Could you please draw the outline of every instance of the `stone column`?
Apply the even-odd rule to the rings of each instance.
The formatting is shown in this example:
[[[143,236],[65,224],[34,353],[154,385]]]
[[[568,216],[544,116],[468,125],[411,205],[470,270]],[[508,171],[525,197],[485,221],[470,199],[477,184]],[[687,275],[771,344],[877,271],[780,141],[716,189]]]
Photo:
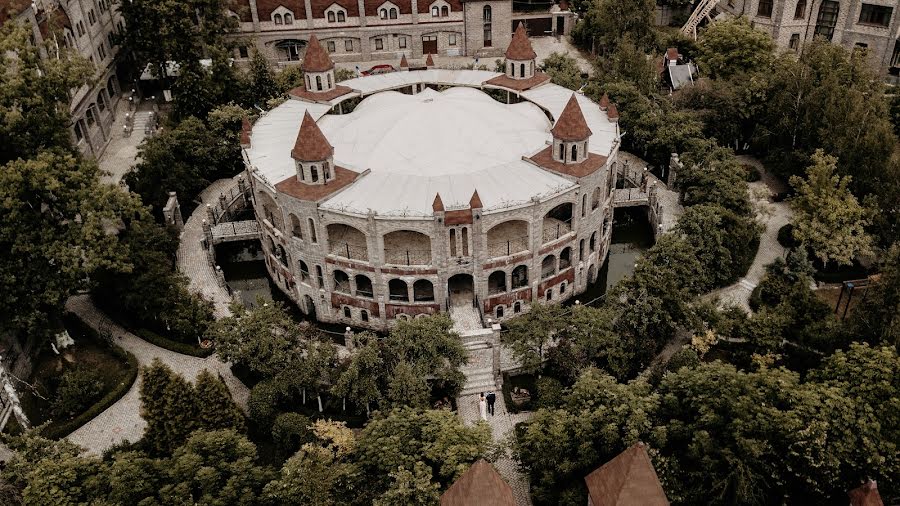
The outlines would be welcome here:
[[[307,28],[312,29],[314,26],[314,20],[311,0],[305,0],[305,4],[304,2],[306,16]]]
[[[260,29],[260,24],[259,20],[257,4],[257,0],[249,0],[252,21],[253,23],[253,28],[254,32],[259,33]]]
[[[682,162],[681,162],[677,153],[672,153],[670,157],[669,166],[669,171],[667,175],[666,184],[670,189],[673,188],[677,177],[677,173],[683,166]]]

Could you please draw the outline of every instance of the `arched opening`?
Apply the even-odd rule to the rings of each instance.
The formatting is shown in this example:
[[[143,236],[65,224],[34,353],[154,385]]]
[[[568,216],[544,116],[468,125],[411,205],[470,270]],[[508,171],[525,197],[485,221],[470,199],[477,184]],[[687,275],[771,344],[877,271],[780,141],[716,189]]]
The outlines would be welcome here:
[[[487,241],[488,257],[499,257],[506,256],[529,250],[528,229],[528,222],[520,220],[514,220],[501,223],[488,230],[487,235]]]
[[[432,260],[431,244],[430,237],[422,233],[404,230],[387,233],[383,236],[384,250],[384,260],[386,264],[407,265],[430,265]]]
[[[276,14],[273,16],[274,24],[279,25],[283,24],[283,19],[281,14]]]
[[[398,15],[398,12],[396,8],[391,8],[389,12],[389,18],[392,19],[397,19]]]
[[[283,246],[279,244],[277,247],[277,257],[280,262],[283,266],[287,267],[288,263],[288,259],[287,254]]]
[[[317,183],[319,179],[318,170],[316,166],[311,166],[310,170],[311,174],[311,181],[315,183],[316,181]]]
[[[577,145],[573,144],[571,148],[571,159],[574,163],[578,161],[578,156]]]
[[[561,271],[571,266],[571,248],[567,247],[561,251],[559,258],[559,270]]]
[[[592,233],[592,234],[590,238],[589,245],[589,251],[591,252],[595,251],[596,247],[596,232]]]
[[[564,162],[565,162],[565,146],[561,143],[559,146],[559,159]]]
[[[567,286],[565,282],[560,284],[560,294],[564,294],[566,290],[566,286]]]
[[[304,295],[303,301],[304,311],[307,315],[314,319],[315,319],[316,315],[315,305],[313,299],[308,295]]]
[[[449,16],[449,8],[446,6],[442,6],[441,9],[441,17],[445,17]]]
[[[288,25],[292,24],[293,20],[293,18],[291,14],[285,14],[284,17],[284,22],[287,26]]]
[[[598,187],[593,191],[591,205],[591,209],[594,210],[598,208],[600,204],[601,194],[601,189]]]
[[[283,219],[281,211],[278,206],[270,195],[264,192],[259,192],[257,196],[257,204],[261,207],[263,218],[268,221],[275,228],[281,231],[285,230],[284,229]]]
[[[360,313],[360,317],[361,321],[366,322],[370,321],[369,320],[369,318],[368,311],[364,310],[361,310]]]
[[[468,231],[468,227],[463,227],[461,231],[462,255],[463,256],[469,256]]]
[[[522,288],[528,286],[528,267],[524,265],[520,265],[513,269],[511,276],[511,283],[512,289]]]
[[[519,303],[518,301],[514,303],[513,310],[516,314],[521,312],[522,305],[520,301]]]
[[[579,252],[578,259],[579,261],[583,261],[584,254],[585,240],[581,239],[579,243]]]
[[[107,93],[108,93],[110,97],[114,97],[117,93],[116,88],[115,76],[112,76],[108,79],[106,89],[107,87]]]
[[[503,318],[504,314],[504,308],[501,304],[500,306],[497,306],[495,312],[497,318]]]
[[[337,21],[340,22],[344,22],[346,21],[346,17],[344,12],[343,11],[339,11],[337,14]]]
[[[311,278],[309,270],[307,264],[303,260],[299,260],[299,269],[301,278],[301,282],[304,283],[309,284],[310,278]]]
[[[351,289],[349,277],[346,273],[340,270],[335,270],[333,273],[334,287],[334,291],[348,294],[351,293]]]
[[[503,271],[496,271],[491,273],[488,279],[488,294],[494,294],[503,293],[507,291],[506,278],[506,273]]]
[[[383,8],[379,10],[379,17],[382,19],[387,19],[387,9]]]
[[[331,11],[332,12],[328,12],[327,17],[328,22],[335,22],[336,20],[335,12]]]
[[[582,196],[581,211],[581,217],[585,217],[586,213],[587,203],[587,194],[583,194]]]
[[[551,209],[543,218],[543,242],[546,243],[557,239],[565,235],[571,231],[573,208],[573,204],[569,202],[565,202]]]
[[[450,256],[454,257],[457,256],[456,233],[456,229],[450,229],[449,234],[449,238]]]
[[[326,229],[328,236],[328,250],[329,254],[355,260],[368,261],[367,244],[365,235],[359,230],[351,226],[344,224],[329,224]]]
[[[292,236],[302,240],[303,238],[303,233],[301,223],[298,217],[292,214],[290,216],[292,231]]]
[[[320,91],[322,90],[322,83],[321,76],[316,76],[315,78],[317,90]]]
[[[316,272],[318,287],[320,288],[324,288],[325,283],[324,282],[323,270],[322,270],[321,266],[317,265],[316,266]]]
[[[587,276],[587,280],[589,284],[594,283],[596,279],[596,269],[594,265],[591,265],[588,270]]]
[[[421,279],[414,282],[413,287],[413,298],[415,302],[420,302],[435,301],[433,284],[429,280]]]
[[[547,301],[551,301],[553,296],[553,291],[552,289],[548,289],[546,292],[546,299]]]
[[[521,64],[520,65],[520,75],[522,78],[526,77],[525,72],[525,64],[523,63]]]
[[[344,305],[343,312],[344,317],[349,319],[352,318],[352,313],[350,307]]]
[[[367,276],[359,274],[355,276],[356,290],[356,295],[361,297],[372,298],[374,297],[373,286],[371,280]]]
[[[308,224],[310,232],[310,238],[313,243],[317,243],[317,234],[315,224],[312,218],[308,218]]]
[[[450,298],[451,305],[456,306],[463,306],[472,305],[474,298],[474,281],[472,276],[468,274],[457,274],[448,279],[448,291]]]
[[[407,283],[399,279],[391,279],[388,284],[389,290],[389,299],[393,301],[400,301],[409,302],[409,297]]]
[[[545,279],[551,277],[556,273],[557,267],[556,257],[553,255],[548,255],[543,259],[541,269],[541,279]]]

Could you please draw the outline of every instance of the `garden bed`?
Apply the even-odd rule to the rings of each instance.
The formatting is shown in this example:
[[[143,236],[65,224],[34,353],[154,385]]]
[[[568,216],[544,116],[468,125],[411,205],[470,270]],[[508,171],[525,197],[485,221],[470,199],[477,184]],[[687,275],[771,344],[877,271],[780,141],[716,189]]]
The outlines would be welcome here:
[[[203,348],[197,344],[184,342],[171,339],[153,330],[142,327],[126,314],[118,310],[110,304],[104,304],[102,300],[94,299],[94,303],[102,310],[113,320],[130,332],[150,343],[173,352],[203,358],[211,356],[214,351],[213,347],[207,348]]]
[[[64,326],[76,343],[58,355],[48,347],[36,357],[30,381],[40,395],[25,389],[21,398],[23,409],[34,427],[49,421],[42,435],[55,439],[66,436],[98,415],[127,393],[137,378],[138,370],[138,360],[130,353],[101,339],[95,331],[73,315],[68,314],[63,318]],[[57,394],[61,390],[65,392],[63,397]]]
[[[508,412],[514,414],[519,412],[532,410],[537,401],[536,394],[536,379],[534,375],[526,374],[511,375],[504,371],[503,376],[502,393],[504,397],[504,401]],[[515,388],[522,388],[527,390],[532,395],[526,402],[518,403],[513,401],[513,392]]]

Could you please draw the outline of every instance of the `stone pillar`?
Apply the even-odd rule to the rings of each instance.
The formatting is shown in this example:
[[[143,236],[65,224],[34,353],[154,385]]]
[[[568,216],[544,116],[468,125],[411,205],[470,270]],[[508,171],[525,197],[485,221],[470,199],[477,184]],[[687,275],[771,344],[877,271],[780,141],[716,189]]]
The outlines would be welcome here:
[[[207,217],[207,221],[211,224],[212,224],[216,223],[216,219],[214,211],[211,205],[210,204],[206,204]]]
[[[683,166],[682,162],[681,162],[677,153],[672,153],[670,157],[669,166],[669,171],[667,175],[666,185],[670,188],[673,188],[677,177],[677,173]]]
[[[241,194],[243,201],[243,205],[246,206],[248,205],[250,198],[248,195],[248,188],[245,180],[244,180],[243,176],[239,176],[237,183],[239,191]]]
[[[179,232],[182,230],[184,225],[179,203],[177,197],[176,192],[169,192],[169,197],[167,202],[162,211],[165,223],[170,226],[174,226]]]
[[[223,288],[227,287],[225,279],[224,274],[220,266],[216,265],[215,268],[216,279],[219,286]]]
[[[502,388],[501,354],[500,334],[501,330],[501,325],[495,322],[491,325],[492,335],[492,369],[495,381],[498,386]]]
[[[260,30],[257,2],[256,0],[249,0],[252,21],[253,23],[253,29],[257,34]]]
[[[213,237],[210,223],[206,220],[202,220],[202,227],[204,235],[207,245],[207,249],[213,249]]]
[[[345,336],[345,345],[350,352],[353,352],[355,348],[355,335],[350,326],[345,328],[344,338]]]

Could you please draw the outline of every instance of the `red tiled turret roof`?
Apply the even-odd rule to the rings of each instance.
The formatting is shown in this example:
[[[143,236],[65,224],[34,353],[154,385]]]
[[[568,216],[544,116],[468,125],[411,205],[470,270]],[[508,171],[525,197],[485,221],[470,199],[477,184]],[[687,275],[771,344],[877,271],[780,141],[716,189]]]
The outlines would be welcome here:
[[[573,93],[557,121],[551,131],[554,137],[566,141],[577,141],[587,139],[592,133],[587,124],[577,100],[576,95]]]
[[[301,67],[304,72],[322,72],[330,70],[334,68],[334,64],[329,55],[319,42],[315,34],[313,34],[310,39]]]
[[[435,64],[431,53],[428,53],[427,56],[426,61],[425,63],[426,67],[433,67]]]
[[[473,209],[478,209],[483,208],[483,205],[479,195],[478,194],[477,190],[475,190],[470,200],[470,208]]]
[[[602,110],[606,110],[609,106],[610,102],[608,95],[609,94],[604,93],[599,102],[599,105]]]
[[[876,482],[873,480],[869,480],[858,488],[851,490],[848,494],[850,498],[850,506],[883,506],[883,502],[878,491]]]
[[[527,35],[524,23],[520,22],[513,35],[511,42],[505,54],[507,59],[516,60],[531,60],[536,58],[536,54],[533,49]]]
[[[612,121],[617,121],[619,117],[619,114],[616,107],[615,103],[610,103],[607,110],[607,115],[609,120]]]
[[[624,451],[602,466],[584,478],[588,489],[590,501],[595,505],[640,506],[668,506],[669,503],[661,486],[654,468],[642,443],[637,443]]]
[[[462,506],[481,505],[504,506],[514,506],[515,503],[511,487],[507,484],[496,470],[488,463],[483,458],[476,462],[451,485],[442,495],[440,501],[441,506]]]
[[[436,213],[445,211],[445,209],[441,198],[438,192],[436,195],[432,205],[433,211]]]
[[[322,161],[332,156],[334,151],[333,148],[327,140],[308,111],[304,115],[295,145],[291,153],[292,157],[296,160],[303,161]]]
[[[410,66],[409,65],[406,57],[404,53],[401,58],[400,65],[399,63],[400,68],[407,68]]]

